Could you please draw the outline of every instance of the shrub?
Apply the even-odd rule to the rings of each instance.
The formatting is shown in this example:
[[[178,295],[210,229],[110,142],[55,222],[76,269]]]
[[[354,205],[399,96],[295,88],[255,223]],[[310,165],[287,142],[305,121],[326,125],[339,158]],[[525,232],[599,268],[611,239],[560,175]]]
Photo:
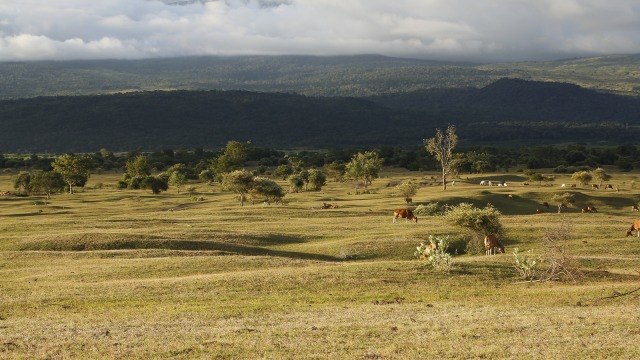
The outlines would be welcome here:
[[[482,209],[476,207],[469,203],[462,203],[457,206],[449,207],[445,214],[447,220],[455,225],[466,228],[479,235],[493,234],[499,236],[503,234],[504,230],[499,218],[501,214],[493,205],[488,204]]]
[[[515,268],[520,274],[524,280],[533,281],[535,278],[538,266],[541,261],[541,257],[534,257],[532,250],[528,250],[525,255],[519,253],[519,249],[515,247],[513,253],[515,260]]]
[[[435,203],[431,203],[423,204],[418,205],[413,212],[417,215],[426,216],[439,216],[444,214],[444,207],[439,205],[436,201]]]
[[[446,252],[449,245],[448,238],[450,237],[434,237],[433,235],[429,235],[429,243],[422,242],[416,249],[414,255],[420,260],[425,260],[428,266],[439,272],[449,273],[453,265],[453,260],[450,254]]]

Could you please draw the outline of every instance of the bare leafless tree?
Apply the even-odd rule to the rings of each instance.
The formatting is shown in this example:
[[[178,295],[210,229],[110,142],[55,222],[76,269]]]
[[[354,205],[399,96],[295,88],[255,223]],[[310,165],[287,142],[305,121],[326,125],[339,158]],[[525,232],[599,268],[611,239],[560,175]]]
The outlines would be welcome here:
[[[436,129],[436,134],[434,138],[424,139],[424,143],[427,151],[435,157],[440,162],[442,169],[442,180],[443,190],[446,190],[447,182],[447,176],[451,171],[453,160],[453,150],[457,144],[458,140],[458,136],[455,132],[455,128],[453,125],[449,125],[445,134],[440,129]]]

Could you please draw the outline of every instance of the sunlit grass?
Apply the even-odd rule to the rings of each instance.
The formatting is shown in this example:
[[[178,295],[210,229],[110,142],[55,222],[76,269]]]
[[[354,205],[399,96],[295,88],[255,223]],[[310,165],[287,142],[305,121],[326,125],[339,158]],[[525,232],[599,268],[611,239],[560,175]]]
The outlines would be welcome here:
[[[638,295],[612,296],[638,288],[640,273],[640,239],[623,235],[635,216],[629,209],[638,200],[634,189],[621,185],[619,193],[576,188],[578,202],[558,215],[553,207],[542,215],[534,210],[560,190],[559,183],[570,182],[568,175],[551,186],[523,186],[517,175],[464,176],[445,192],[439,186],[421,186],[412,206],[422,202],[493,204],[503,213],[507,254],[490,257],[457,253],[451,274],[435,273],[413,257],[416,246],[430,235],[450,235],[454,250],[464,250],[465,232],[448,224],[443,217],[420,217],[418,224],[392,223],[392,209],[406,206],[387,185],[392,179],[429,179],[433,174],[392,171],[375,181],[369,194],[357,194],[350,183],[329,183],[323,191],[286,195],[286,205],[257,205],[241,207],[234,194],[222,193],[217,186],[194,184],[205,201],[193,201],[173,189],[157,196],[144,191],[115,190],[111,185],[119,178],[115,174],[93,176],[87,188],[75,195],[57,194],[45,205],[35,205],[41,197],[0,197],[0,358],[351,358],[374,359],[419,358],[640,358]],[[524,283],[515,269],[511,252],[515,247],[543,254],[541,235],[563,222],[572,225],[568,248],[586,275],[581,282]],[[480,179],[507,177],[512,181],[508,187],[480,187]],[[629,184],[636,174],[614,174],[614,184]],[[583,214],[578,210],[586,201],[599,207],[598,214]],[[0,190],[10,190],[8,175],[0,176]],[[337,203],[338,209],[319,209],[322,202]],[[93,187],[98,181],[105,185],[101,190]]]

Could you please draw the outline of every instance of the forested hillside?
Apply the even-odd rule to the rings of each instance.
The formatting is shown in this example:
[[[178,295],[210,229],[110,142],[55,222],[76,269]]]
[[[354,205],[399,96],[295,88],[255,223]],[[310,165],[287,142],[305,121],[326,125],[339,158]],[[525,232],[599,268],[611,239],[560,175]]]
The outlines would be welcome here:
[[[637,96],[640,91],[640,55],[624,55],[559,61],[493,64],[476,64],[437,62],[411,59],[402,59],[371,55],[322,57],[306,56],[271,56],[197,57],[136,60],[57,61],[43,62],[0,62],[0,99],[12,99],[42,96],[109,94],[120,92],[157,90],[239,90],[296,93],[311,96],[370,96],[446,88],[481,88],[503,77],[529,80],[574,83],[585,88]]]
[[[165,148],[221,147],[229,140],[251,140],[256,146],[278,148],[318,148],[404,146],[420,145],[423,138],[432,136],[436,127],[443,127],[450,123],[456,124],[464,145],[524,145],[566,142],[587,142],[603,144],[634,143],[640,133],[640,102],[637,98],[603,94],[571,85],[504,79],[481,89],[429,91],[367,99],[343,97],[311,97],[293,94],[237,91],[162,91],[90,96],[64,96],[0,101],[0,152],[40,152],[95,151],[103,147],[114,151],[149,150]]]

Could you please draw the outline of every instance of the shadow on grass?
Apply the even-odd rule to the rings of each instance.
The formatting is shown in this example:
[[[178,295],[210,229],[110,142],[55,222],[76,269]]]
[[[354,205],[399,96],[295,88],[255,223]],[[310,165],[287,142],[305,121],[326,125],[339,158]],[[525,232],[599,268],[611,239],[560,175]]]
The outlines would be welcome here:
[[[306,260],[329,261],[335,262],[343,260],[333,256],[287,251],[273,250],[258,246],[249,245],[216,241],[178,240],[163,239],[157,240],[138,240],[80,241],[63,241],[57,240],[49,241],[43,241],[27,244],[21,247],[20,250],[25,251],[90,251],[113,250],[146,250],[155,249],[189,251],[210,251],[249,256],[270,256]]]

